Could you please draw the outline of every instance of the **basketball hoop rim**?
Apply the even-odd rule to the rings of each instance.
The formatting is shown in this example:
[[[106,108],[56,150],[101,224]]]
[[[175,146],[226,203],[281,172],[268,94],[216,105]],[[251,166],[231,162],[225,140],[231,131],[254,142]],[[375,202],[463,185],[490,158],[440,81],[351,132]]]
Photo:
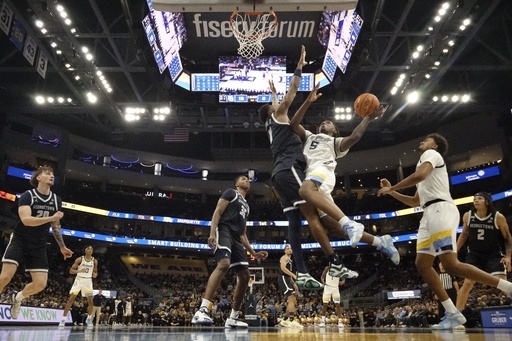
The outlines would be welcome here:
[[[246,39],[256,40],[258,39],[262,40],[266,38],[276,29],[278,22],[277,16],[274,11],[271,10],[267,12],[274,17],[273,23],[270,29],[266,33],[254,35],[246,35],[237,30],[239,29],[233,25],[233,18],[240,13],[245,13],[246,15],[255,16],[264,14],[266,12],[243,12],[235,11],[231,14],[230,18],[229,23],[234,35],[241,38]]]

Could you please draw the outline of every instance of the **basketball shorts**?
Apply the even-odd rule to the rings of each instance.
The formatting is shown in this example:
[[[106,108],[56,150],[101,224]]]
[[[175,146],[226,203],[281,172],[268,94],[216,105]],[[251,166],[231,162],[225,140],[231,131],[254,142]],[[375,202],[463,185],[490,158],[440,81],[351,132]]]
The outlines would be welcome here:
[[[286,298],[287,297],[294,294],[295,292],[294,288],[292,284],[293,279],[290,277],[282,274],[278,276],[278,288],[279,292],[283,294]]]
[[[322,297],[323,303],[329,303],[331,300],[335,303],[340,303],[341,301],[339,288],[332,287],[327,285],[323,287],[325,288],[324,289]]]
[[[30,245],[19,237],[12,235],[2,258],[2,262],[15,264],[16,266],[20,266],[20,264],[24,264],[26,272],[48,272],[49,265],[47,255],[46,244],[38,246]]]
[[[297,208],[298,205],[306,203],[300,196],[299,191],[300,187],[305,176],[303,171],[299,166],[294,165],[290,170],[284,170],[277,173],[272,177],[272,182],[279,195],[281,204],[284,212],[286,212]]]
[[[503,255],[495,254],[490,255],[488,254],[483,254],[476,252],[469,251],[466,257],[466,263],[473,265],[482,270],[493,275],[502,275],[506,276],[507,274],[505,264],[501,263]]]
[[[234,271],[239,271],[241,267],[248,267],[249,263],[248,262],[246,251],[238,236],[234,236],[229,230],[222,228],[217,230],[216,234],[217,244],[214,252],[217,264],[221,260],[226,258],[230,260],[230,269],[235,267]]]
[[[74,295],[78,295],[79,292],[81,292],[82,297],[88,297],[93,296],[93,290],[92,279],[90,278],[85,278],[79,277],[77,276],[69,293]]]
[[[417,253],[425,253],[434,256],[445,253],[456,252],[456,232],[460,221],[459,212],[455,204],[451,202],[442,201],[433,204],[425,208],[418,231],[417,248]]]
[[[316,184],[320,191],[324,193],[333,201],[331,194],[334,188],[336,180],[333,171],[327,167],[322,165],[306,171],[306,176],[305,180],[310,180]]]

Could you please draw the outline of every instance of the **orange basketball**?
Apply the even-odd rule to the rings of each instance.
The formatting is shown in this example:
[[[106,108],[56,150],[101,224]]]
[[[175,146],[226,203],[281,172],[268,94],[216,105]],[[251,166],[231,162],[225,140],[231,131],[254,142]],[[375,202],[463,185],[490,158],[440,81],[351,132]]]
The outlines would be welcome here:
[[[354,111],[360,116],[364,118],[365,116],[379,108],[380,104],[379,100],[374,94],[368,93],[363,93],[357,97],[354,103]]]

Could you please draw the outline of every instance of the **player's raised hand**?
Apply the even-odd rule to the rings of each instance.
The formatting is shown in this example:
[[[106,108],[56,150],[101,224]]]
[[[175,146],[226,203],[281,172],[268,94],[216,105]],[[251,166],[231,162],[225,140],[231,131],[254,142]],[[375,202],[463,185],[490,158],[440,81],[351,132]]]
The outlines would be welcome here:
[[[385,112],[385,109],[384,105],[381,104],[377,109],[367,115],[371,120],[381,117]]]
[[[318,93],[318,90],[320,86],[320,83],[317,83],[315,87],[309,94],[307,98],[307,101],[311,102],[311,103],[316,101],[318,98],[322,96],[322,93]]]
[[[277,93],[277,91],[275,87],[274,83],[272,79],[269,79],[269,86],[272,93],[275,94]]]
[[[302,45],[301,50],[301,55],[298,63],[297,68],[302,69],[303,66],[306,65],[306,51],[304,45]]]

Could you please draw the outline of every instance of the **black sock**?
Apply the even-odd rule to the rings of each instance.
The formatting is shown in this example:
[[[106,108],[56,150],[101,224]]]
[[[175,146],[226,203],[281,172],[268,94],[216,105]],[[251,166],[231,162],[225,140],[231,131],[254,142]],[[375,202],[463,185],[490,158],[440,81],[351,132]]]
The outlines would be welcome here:
[[[342,264],[341,260],[337,254],[335,252],[327,257],[330,263],[337,265],[341,265]]]

